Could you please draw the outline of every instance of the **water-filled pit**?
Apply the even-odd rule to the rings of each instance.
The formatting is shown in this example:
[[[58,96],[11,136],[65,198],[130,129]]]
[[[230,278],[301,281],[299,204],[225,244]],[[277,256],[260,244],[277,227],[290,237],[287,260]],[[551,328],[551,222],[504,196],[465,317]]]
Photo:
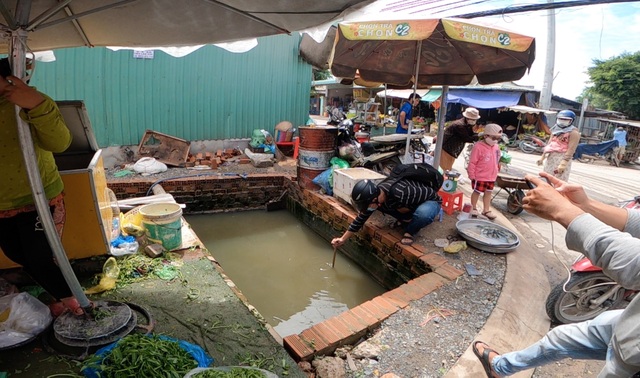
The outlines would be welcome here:
[[[244,294],[249,302],[282,337],[297,333],[373,298],[387,291],[352,260],[338,252],[332,268],[333,250],[330,243],[286,210],[272,212],[260,211],[249,211],[200,215],[189,215],[185,217],[197,235],[225,272]]]

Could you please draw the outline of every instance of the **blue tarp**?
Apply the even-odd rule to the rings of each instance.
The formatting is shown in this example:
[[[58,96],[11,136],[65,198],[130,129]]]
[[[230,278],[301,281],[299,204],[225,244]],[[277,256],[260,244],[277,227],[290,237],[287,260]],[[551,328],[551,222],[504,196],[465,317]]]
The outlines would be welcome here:
[[[573,158],[576,159],[580,158],[584,154],[591,155],[595,155],[597,154],[601,156],[604,155],[612,149],[617,148],[620,143],[616,140],[608,141],[596,144],[579,144],[576,148]]]
[[[487,109],[517,105],[523,92],[511,91],[493,91],[475,90],[451,89],[447,97],[447,103],[459,103],[465,105],[483,109]]]

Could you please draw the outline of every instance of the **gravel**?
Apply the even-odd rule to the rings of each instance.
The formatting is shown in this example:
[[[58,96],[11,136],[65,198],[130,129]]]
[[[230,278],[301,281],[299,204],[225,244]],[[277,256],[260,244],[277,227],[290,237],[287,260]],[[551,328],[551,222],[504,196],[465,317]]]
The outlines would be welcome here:
[[[401,377],[436,377],[443,376],[464,352],[482,327],[493,310],[500,294],[506,266],[505,256],[486,253],[470,248],[457,254],[444,254],[452,266],[465,271],[465,264],[470,264],[482,274],[474,276],[465,273],[455,281],[420,299],[411,303],[409,307],[398,312],[385,321],[377,331],[351,351],[356,361],[357,370],[350,370],[347,363],[346,372],[348,377],[373,377],[391,373]],[[369,352],[370,358],[365,358],[358,351],[371,349],[377,350],[375,357]]]

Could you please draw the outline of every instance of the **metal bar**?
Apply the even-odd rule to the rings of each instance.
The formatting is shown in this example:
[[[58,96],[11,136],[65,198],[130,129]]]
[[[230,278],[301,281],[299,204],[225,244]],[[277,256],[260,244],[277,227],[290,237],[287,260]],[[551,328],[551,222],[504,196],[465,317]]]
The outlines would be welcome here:
[[[30,183],[35,206],[43,226],[46,237],[56,259],[59,267],[72,293],[83,308],[90,308],[91,305],[72,269],[56,230],[45,193],[37,164],[34,145],[29,125],[19,117],[20,108],[16,105],[15,110],[19,139],[28,178]],[[23,29],[12,32],[11,41],[11,48],[12,68],[14,76],[21,78],[25,73],[26,40],[27,32]]]
[[[85,16],[122,5],[134,2],[140,0],[123,0],[118,2],[100,7],[87,11],[75,14],[74,15],[57,20],[45,23],[40,24],[39,30],[56,25],[78,19]],[[30,31],[35,28],[30,27],[28,30]]]
[[[407,121],[408,125],[407,134],[408,134],[405,147],[405,154],[403,163],[408,164],[413,162],[413,157],[410,151],[410,144],[412,133],[413,128],[413,124],[412,120]],[[415,72],[414,77],[413,94],[415,98],[417,89],[419,74],[419,68],[421,53],[422,41],[417,41],[417,50],[415,60]],[[413,100],[409,100],[411,104]]]
[[[445,119],[446,119],[447,99],[448,95],[449,87],[448,85],[443,85],[442,88],[441,100],[441,104],[438,113],[438,125],[437,138],[435,150],[434,155],[434,162],[433,166],[437,169],[439,166],[441,155],[443,139]]]
[[[0,2],[0,13],[5,19],[7,23],[7,27],[11,30],[13,30],[17,28],[17,24],[15,19],[11,13],[10,13],[8,8],[5,6],[4,2]]]
[[[72,0],[65,0],[52,7],[39,15],[27,26],[26,30],[29,31],[33,30],[43,22],[45,21],[55,14],[60,10],[68,5]]]

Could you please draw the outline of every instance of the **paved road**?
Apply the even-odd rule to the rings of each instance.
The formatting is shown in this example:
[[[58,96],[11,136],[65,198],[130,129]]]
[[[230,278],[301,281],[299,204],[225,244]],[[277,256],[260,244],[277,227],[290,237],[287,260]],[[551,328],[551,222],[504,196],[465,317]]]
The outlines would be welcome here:
[[[564,265],[569,266],[579,253],[567,249],[564,241],[565,231],[563,227],[539,218],[524,211],[518,215],[508,214],[506,207],[508,193],[503,190],[493,198],[492,204],[504,214],[518,230],[524,238],[535,241],[531,243],[540,251],[538,261],[543,264],[547,273],[549,282],[552,287],[564,281],[568,274]],[[574,160],[570,177],[570,181],[584,186],[589,196],[602,202],[614,205],[621,201],[640,195],[640,165],[626,165],[622,167],[611,166],[604,162],[598,162],[586,164]],[[598,361],[564,360],[560,362],[536,369],[533,378],[562,377],[596,377],[603,363]],[[535,162],[541,155],[529,155],[516,150],[508,150],[512,158],[511,166],[528,173],[537,174],[542,170]],[[464,161],[461,156],[453,167],[467,176],[464,167]]]

